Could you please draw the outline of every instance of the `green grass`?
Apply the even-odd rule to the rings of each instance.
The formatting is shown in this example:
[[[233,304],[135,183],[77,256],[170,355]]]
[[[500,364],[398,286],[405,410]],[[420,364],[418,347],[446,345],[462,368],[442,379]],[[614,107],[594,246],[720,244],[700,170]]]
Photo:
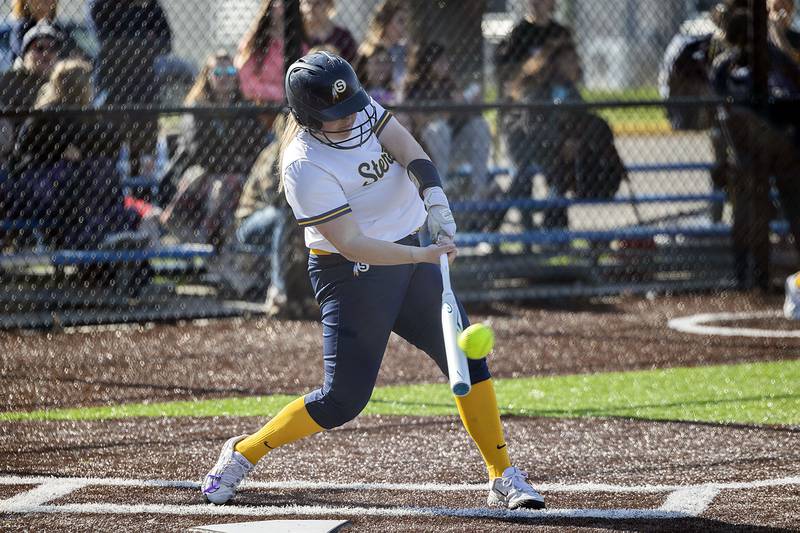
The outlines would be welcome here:
[[[605,118],[611,125],[615,132],[622,133],[651,132],[665,132],[671,130],[663,107],[646,107],[644,108],[620,108],[604,109],[599,111],[599,115]],[[622,101],[661,100],[657,87],[641,87],[619,91],[582,90],[582,96],[588,102],[611,101]]]
[[[800,361],[776,362],[659,370],[496,380],[496,386],[501,413],[508,415],[558,417],[623,417],[657,420],[677,420],[761,424],[800,425]],[[272,416],[294,396],[279,395],[275,396],[231,398],[218,400],[190,401],[0,413],[0,421],[59,420],[97,420],[135,417],[192,416]],[[364,414],[430,416],[455,414],[455,407],[446,385],[442,383],[377,388]]]

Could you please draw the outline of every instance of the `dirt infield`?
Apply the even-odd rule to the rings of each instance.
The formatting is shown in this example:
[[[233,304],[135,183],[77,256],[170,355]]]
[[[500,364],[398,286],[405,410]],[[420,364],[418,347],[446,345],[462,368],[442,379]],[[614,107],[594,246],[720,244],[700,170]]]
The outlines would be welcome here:
[[[230,436],[251,431],[264,421],[257,418],[137,419],[96,422],[33,422],[0,424],[0,530],[181,530],[199,524],[299,517],[351,519],[354,531],[478,531],[579,528],[651,531],[800,530],[800,428],[603,419],[506,418],[507,438],[515,463],[529,471],[546,496],[550,512],[537,514],[493,515],[485,509],[485,476],[480,457],[456,419],[372,416],[270,453],[232,506],[217,508],[202,505],[196,483],[216,458],[221,443]],[[312,322],[227,321],[51,334],[0,333],[0,377],[4,390],[2,410],[254,394],[301,393],[318,386],[321,376],[319,327]],[[668,319],[699,313],[780,309],[780,298],[745,294],[649,299],[620,298],[570,306],[535,308],[500,306],[473,313],[473,319],[490,321],[500,344],[491,364],[494,375],[507,377],[800,358],[800,339],[781,339],[699,336],[669,330]],[[381,372],[380,384],[442,380],[432,363],[399,340],[393,339]],[[791,330],[782,320],[761,321],[745,326]]]
[[[578,483],[598,483],[629,487],[640,485],[687,485],[783,479],[799,472],[800,454],[795,447],[800,431],[790,428],[767,428],[594,419],[572,420],[511,418],[506,420],[509,446],[517,464],[526,466],[544,490],[550,509],[653,510],[664,506],[668,492],[616,492],[610,488],[579,488]],[[5,475],[180,480],[199,480],[208,465],[214,461],[221,442],[230,435],[247,431],[260,424],[257,418],[177,419],[71,423],[59,422],[14,424],[0,440],[0,469]],[[485,480],[480,457],[456,421],[448,418],[421,419],[369,417],[272,453],[259,467],[251,480],[325,482],[480,484]],[[275,508],[295,505],[319,507],[319,517],[352,519],[356,531],[461,530],[495,530],[508,521],[483,517],[391,517],[326,514],[325,508],[412,509],[434,508],[480,510],[485,500],[485,490],[441,492],[424,490],[253,488],[245,488],[236,499],[237,506],[255,506],[270,514]],[[2,516],[1,529],[117,526],[177,530],[199,524],[243,520],[235,516],[192,516],[191,506],[202,505],[197,487],[149,487],[129,488],[94,486],[79,489],[51,501],[50,505],[97,504],[176,506],[186,514],[121,515],[110,511],[76,515],[59,512]],[[513,520],[515,531],[526,525],[591,526],[606,529],[721,529],[734,524],[800,528],[800,517],[787,512],[800,501],[800,485],[720,491],[700,518],[677,520],[627,520],[554,516]],[[15,486],[10,494],[30,487]]]
[[[49,407],[279,393],[301,394],[319,386],[322,378],[320,325],[311,322],[261,320],[216,321],[112,330],[94,329],[84,333],[0,333],[0,381],[9,393],[1,398],[0,410],[25,410]],[[612,298],[590,303],[532,308],[500,305],[471,313],[472,321],[489,321],[495,330],[498,347],[490,363],[493,374],[499,377],[545,375],[800,358],[800,340],[729,337],[706,337],[672,331],[667,326],[668,319],[700,313],[781,309],[781,298],[732,293],[720,296],[661,298],[650,301],[638,298]],[[430,382],[444,379],[431,361],[401,339],[393,336],[379,376],[379,384]],[[776,319],[774,329],[788,328],[784,321]]]

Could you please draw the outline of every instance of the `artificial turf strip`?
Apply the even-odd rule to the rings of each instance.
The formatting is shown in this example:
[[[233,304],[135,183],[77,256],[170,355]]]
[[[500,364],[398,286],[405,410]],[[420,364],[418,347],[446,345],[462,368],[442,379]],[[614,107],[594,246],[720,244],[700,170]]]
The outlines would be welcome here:
[[[502,413],[524,416],[570,417],[593,417],[610,416],[642,419],[792,425],[800,424],[800,361],[776,362],[624,372],[495,380],[499,403]],[[136,417],[227,416],[272,416],[296,396],[268,396],[110,406],[0,413],[0,421],[63,420],[94,420]],[[364,414],[428,416],[456,414],[454,403],[445,383],[385,387],[377,388]]]

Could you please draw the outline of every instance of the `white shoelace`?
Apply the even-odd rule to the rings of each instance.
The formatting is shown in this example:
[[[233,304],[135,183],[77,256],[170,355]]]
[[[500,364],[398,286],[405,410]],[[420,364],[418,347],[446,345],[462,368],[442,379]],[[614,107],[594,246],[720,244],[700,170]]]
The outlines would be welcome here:
[[[514,468],[511,474],[503,477],[501,483],[506,487],[510,489],[512,488],[530,495],[536,494],[535,491],[527,481],[528,477],[528,473],[519,469]]]

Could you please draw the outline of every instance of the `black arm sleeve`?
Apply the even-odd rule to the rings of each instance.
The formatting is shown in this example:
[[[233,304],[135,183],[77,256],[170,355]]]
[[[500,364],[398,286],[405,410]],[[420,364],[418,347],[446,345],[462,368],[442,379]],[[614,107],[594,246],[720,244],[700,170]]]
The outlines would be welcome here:
[[[430,160],[422,159],[417,159],[408,164],[407,169],[410,176],[416,183],[418,187],[420,196],[421,196],[425,190],[431,187],[442,187],[442,181],[438,171],[435,166]]]

